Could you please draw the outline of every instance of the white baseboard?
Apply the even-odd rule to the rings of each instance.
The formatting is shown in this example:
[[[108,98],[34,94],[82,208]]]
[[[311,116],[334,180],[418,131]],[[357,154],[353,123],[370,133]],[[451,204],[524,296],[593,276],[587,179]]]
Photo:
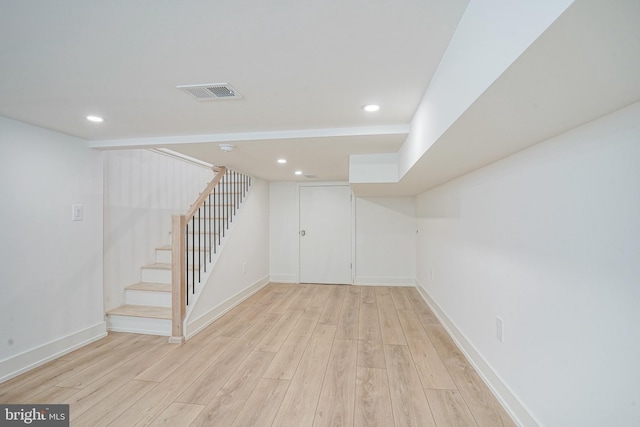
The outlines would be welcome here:
[[[185,324],[185,337],[187,340],[194,336],[240,303],[267,285],[271,281],[268,275],[262,279],[249,286],[243,290],[199,317]]]
[[[19,354],[0,361],[0,383],[1,383],[46,363],[79,348],[106,336],[106,322],[102,322],[85,329]]]
[[[275,275],[271,275],[270,278],[270,282],[275,283],[298,283],[298,279],[296,275],[281,274],[277,274]]]
[[[416,288],[422,297],[440,321],[457,346],[462,352],[505,409],[518,425],[524,427],[538,427],[540,424],[525,406],[491,367],[455,324],[422,286],[420,282],[416,280]]]
[[[354,280],[354,285],[367,286],[416,286],[416,279],[413,277],[378,277],[356,276]]]

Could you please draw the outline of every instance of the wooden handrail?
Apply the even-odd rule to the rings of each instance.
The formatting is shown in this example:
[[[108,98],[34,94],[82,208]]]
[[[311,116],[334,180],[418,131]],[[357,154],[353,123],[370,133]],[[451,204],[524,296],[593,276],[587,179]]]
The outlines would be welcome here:
[[[195,215],[200,207],[204,202],[214,188],[226,173],[226,167],[219,167],[216,175],[206,188],[200,195],[196,201],[187,212],[185,216],[186,218],[186,222],[189,222]]]

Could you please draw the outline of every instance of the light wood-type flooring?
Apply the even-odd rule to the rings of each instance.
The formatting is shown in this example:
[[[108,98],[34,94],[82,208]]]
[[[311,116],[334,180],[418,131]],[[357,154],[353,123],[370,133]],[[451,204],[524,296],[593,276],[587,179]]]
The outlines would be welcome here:
[[[514,426],[512,421],[442,327],[414,288],[322,285],[269,284],[226,314],[183,345],[168,344],[166,337],[115,333],[0,385],[0,403],[70,403],[71,426],[213,426],[333,426],[474,426],[483,427]]]

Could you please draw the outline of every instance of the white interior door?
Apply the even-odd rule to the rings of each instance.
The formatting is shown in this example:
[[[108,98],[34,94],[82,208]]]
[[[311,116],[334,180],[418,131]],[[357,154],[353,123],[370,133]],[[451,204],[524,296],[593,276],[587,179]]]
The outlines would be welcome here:
[[[351,221],[351,190],[349,186],[312,186],[300,188],[300,283],[352,284],[351,265],[352,240]]]

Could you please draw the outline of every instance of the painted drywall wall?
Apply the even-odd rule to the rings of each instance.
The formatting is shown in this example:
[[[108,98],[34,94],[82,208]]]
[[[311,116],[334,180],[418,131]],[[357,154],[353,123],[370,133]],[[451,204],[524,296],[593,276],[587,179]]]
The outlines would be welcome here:
[[[524,425],[597,427],[605,425],[636,426],[640,419],[640,393],[637,384],[640,379],[640,309],[640,166],[640,102],[627,108],[542,143],[420,195],[417,199],[418,227],[417,278],[420,286],[426,291],[455,337],[475,360]],[[496,338],[496,316],[504,320],[504,343]]]
[[[532,0],[513,2],[502,0],[487,0],[485,1],[471,1],[464,13],[438,68],[431,81],[412,119],[410,133],[399,152],[398,163],[400,180],[438,139],[460,116],[571,4],[574,0]]]
[[[227,235],[223,243],[220,256],[193,308],[188,315],[186,333],[189,337],[193,332],[194,328],[198,328],[217,317],[232,306],[234,302],[239,302],[247,291],[267,284],[269,280],[269,186],[267,182],[259,179],[253,179],[251,189],[232,222]]]
[[[142,149],[105,152],[104,193],[104,286],[105,311],[112,309],[124,304],[124,287],[140,281],[140,267],[155,262],[155,248],[170,243],[171,215],[184,213],[214,176],[211,169],[158,153]]]
[[[415,214],[415,197],[394,197],[380,198],[372,197],[370,198],[356,198],[355,221],[356,230],[355,257],[355,284],[366,285],[400,285],[415,286],[416,246],[416,236],[417,224]]]
[[[0,191],[3,207],[0,211],[0,380],[104,334],[102,283],[103,259],[102,235],[103,207],[102,152],[87,148],[86,141],[5,118],[0,117]],[[75,203],[82,205],[83,221],[72,221],[72,207]]]
[[[398,153],[375,153],[373,154],[353,154],[349,156],[349,181],[351,184],[364,183],[393,183],[398,181]]]
[[[353,224],[355,228],[355,256],[353,260],[355,274],[354,283],[365,285],[379,284],[398,285],[413,285],[415,281],[415,239],[416,233],[415,202],[414,198],[356,198],[353,216]],[[299,281],[299,188],[301,184],[294,182],[271,182],[270,187],[270,200],[269,204],[270,220],[270,241],[269,245],[270,257],[270,275],[272,281],[295,283]]]

